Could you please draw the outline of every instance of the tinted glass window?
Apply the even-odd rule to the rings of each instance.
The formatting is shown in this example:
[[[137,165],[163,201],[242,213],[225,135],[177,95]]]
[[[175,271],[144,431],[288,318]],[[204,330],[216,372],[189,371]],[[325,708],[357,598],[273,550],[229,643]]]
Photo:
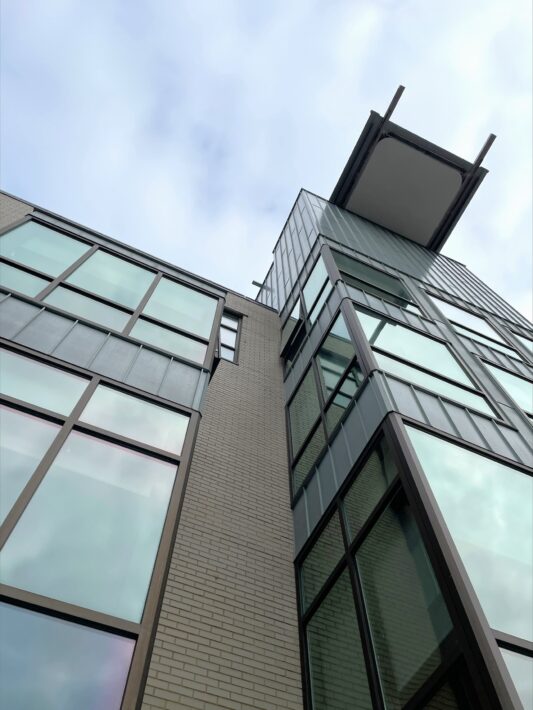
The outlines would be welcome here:
[[[441,312],[450,320],[464,326],[469,329],[485,335],[494,340],[505,342],[501,337],[484,319],[461,308],[457,307],[434,296],[430,296]]]
[[[344,571],[327,595],[307,626],[307,638],[313,706],[314,710],[346,710],[350,708],[361,710],[369,710],[373,707],[370,697],[366,671],[348,571]]]
[[[207,348],[205,344],[173,331],[140,318],[135,323],[130,333],[131,336],[165,350],[200,364],[204,361]]]
[[[357,310],[357,314],[366,336],[371,344],[393,354],[469,386],[473,385],[457,361],[444,344],[398,324],[378,318]]]
[[[90,249],[89,245],[41,225],[33,221],[29,221],[0,237],[0,255],[1,255],[54,277],[60,274]]]
[[[320,413],[320,406],[313,372],[311,367],[307,373],[298,388],[289,406],[290,425],[293,453],[295,456]]]
[[[126,324],[130,318],[131,314],[105,304],[101,302],[61,286],[57,286],[43,301],[71,313],[76,316],[90,320],[115,330],[122,331]]]
[[[34,297],[48,285],[48,281],[5,263],[0,262],[0,284],[9,291],[13,290],[29,296]]]
[[[485,366],[508,394],[521,408],[533,414],[533,383],[523,378],[517,376],[503,369],[484,363]]]
[[[294,308],[284,326],[283,326],[281,338],[281,349],[283,349],[289,340],[293,333],[300,320],[300,303],[299,298]]]
[[[383,370],[415,384],[417,384],[437,394],[451,399],[461,403],[467,407],[472,408],[485,413],[494,417],[494,412],[483,397],[474,393],[452,384],[435,376],[417,369],[376,351],[374,354],[379,366]]]
[[[181,452],[189,420],[189,417],[139,398],[99,384],[80,417],[81,421],[86,422],[124,436],[166,451],[179,455]]]
[[[8,710],[91,710],[98,708],[109,710],[119,710],[135,643],[132,639],[127,638],[0,602],[0,706]]]
[[[361,262],[333,250],[332,253],[339,269],[343,274],[344,280],[356,287],[366,291],[386,300],[393,302],[400,306],[405,306],[412,301],[411,295],[403,285],[400,280],[392,276]]]
[[[311,438],[309,442],[304,449],[293,470],[293,492],[295,493],[299,488],[325,445],[326,441],[323,428],[321,424],[319,424],[316,431]]]
[[[127,307],[134,308],[138,305],[154,278],[154,274],[136,265],[100,250],[95,253],[75,271],[72,275],[68,277],[67,282]]]
[[[494,629],[533,641],[533,479],[517,470],[419,430],[408,427],[409,436],[489,622]]]
[[[350,369],[332,401],[325,410],[326,425],[329,435],[331,433],[342,417],[346,409],[352,400],[364,377],[359,365],[356,362]]]
[[[136,622],[140,622],[176,471],[176,466],[74,431],[69,437],[24,512],[2,551],[1,579],[4,583],[39,594]]]
[[[344,545],[338,515],[335,513],[306,557],[301,567],[301,580],[303,608],[306,609],[320,590],[344,553]]]
[[[145,314],[184,330],[205,338],[209,338],[211,331],[218,302],[215,298],[206,295],[179,283],[163,278],[158,284],[154,292],[150,298],[144,310]]]
[[[358,550],[356,556],[359,567],[369,622],[387,708],[400,709],[439,665],[442,660],[440,645],[452,628],[448,613],[415,522],[407,505],[402,497],[396,497],[379,519]]]
[[[0,525],[9,512],[58,432],[60,428],[58,425],[4,406],[0,404]]]
[[[514,337],[518,339],[518,340],[529,352],[533,354],[533,340],[531,340],[522,336],[518,335],[517,333],[513,333]]]
[[[342,314],[339,314],[330,330],[317,355],[317,362],[319,366],[319,371],[321,383],[325,399],[329,397],[342,377],[347,367],[355,355],[355,350],[352,343]]]
[[[323,286],[328,279],[327,271],[324,263],[321,257],[319,257],[303,289],[303,296],[308,314],[309,313]]]
[[[501,652],[517,691],[525,710],[533,710],[533,657],[528,656],[513,652],[507,649],[501,648]]]
[[[6,350],[0,350],[0,391],[4,394],[61,414],[68,415],[81,396],[87,385],[86,380],[67,372]]]
[[[519,353],[513,349],[499,342],[496,342],[476,332],[474,332],[454,323],[453,327],[457,334],[467,337],[492,349],[505,354],[516,359],[520,359]]]

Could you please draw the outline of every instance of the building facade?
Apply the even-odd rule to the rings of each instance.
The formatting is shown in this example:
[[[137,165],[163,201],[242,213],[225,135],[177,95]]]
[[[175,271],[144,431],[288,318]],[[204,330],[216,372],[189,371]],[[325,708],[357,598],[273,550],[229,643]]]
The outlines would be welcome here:
[[[532,325],[462,265],[438,253],[484,176],[480,159],[470,164],[390,123],[391,107],[383,118],[373,112],[329,201],[301,190],[274,250],[274,262],[254,301],[14,197],[1,194],[0,287],[1,356],[0,705],[14,710],[40,708],[189,708],[345,710],[352,708],[531,708],[533,703],[533,526],[532,429],[533,332]]]

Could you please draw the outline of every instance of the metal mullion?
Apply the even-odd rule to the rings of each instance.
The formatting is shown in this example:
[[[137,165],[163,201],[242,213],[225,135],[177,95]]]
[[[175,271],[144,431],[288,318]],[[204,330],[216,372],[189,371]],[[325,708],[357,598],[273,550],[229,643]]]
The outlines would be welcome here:
[[[61,282],[59,285],[66,290],[74,292],[107,306],[131,315],[132,310],[120,303],[114,301],[106,297],[90,291],[79,286],[68,282]],[[50,305],[54,308],[60,308],[51,304]],[[39,298],[40,294],[34,298]]]
[[[6,256],[2,255],[0,258],[0,263],[4,263],[14,267],[29,274],[40,278],[49,282],[53,279],[51,276],[34,268],[21,263]]]
[[[27,506],[65,442],[80,414],[83,410],[94,392],[100,380],[99,376],[95,376],[85,389],[77,403],[68,417],[66,417],[63,425],[52,442],[18,497],[15,503],[0,527],[0,549],[2,548]]]
[[[503,658],[498,659],[495,653],[496,643],[462,561],[411,444],[403,425],[401,416],[391,412],[384,421],[383,428],[398,468],[404,491],[437,580],[453,625],[460,641],[474,686],[485,708],[515,707],[514,688],[510,688],[506,681],[506,671]]]
[[[369,514],[352,541],[348,543],[349,553],[354,556],[370,532],[381,516],[397,495],[399,495],[402,488],[399,476],[396,475],[372,510]],[[366,461],[361,467],[358,473],[350,483],[355,482],[364,468]]]
[[[51,615],[88,626],[95,627],[114,632],[119,631],[128,636],[136,637],[140,629],[140,624],[91,609],[83,607],[55,598],[34,593],[29,590],[14,587],[0,583],[0,597],[8,602],[15,602],[20,606],[28,607],[41,613]]]
[[[0,392],[0,404],[8,407],[46,420],[61,426],[65,423],[67,416],[51,410],[33,404],[25,400],[21,400],[15,397]]]
[[[224,298],[219,297],[208,341],[208,345],[205,356],[203,366],[210,371],[212,370],[218,343],[222,315],[224,311],[225,302]],[[220,354],[220,349],[218,349],[218,353]]]
[[[45,297],[58,285],[69,276],[80,266],[98,250],[98,246],[96,244],[92,244],[89,249],[68,267],[51,281],[48,285],[35,296],[36,300],[41,300]]]
[[[129,334],[133,326],[140,314],[142,312],[163,276],[163,272],[159,271],[154,276],[153,280],[130,317],[122,332],[125,336]]]
[[[441,651],[442,659],[438,666],[417,689],[406,703],[402,706],[402,710],[418,710],[425,707],[427,703],[446,682],[450,676],[452,669],[459,659],[461,655],[460,648],[456,633],[453,629],[442,643]]]
[[[307,625],[319,608],[324,600],[327,596],[346,568],[346,554],[342,553],[341,557],[327,577],[320,588],[311,601],[302,613],[301,616],[303,627]],[[334,514],[328,518],[328,523],[339,512],[336,508]],[[305,558],[300,564],[298,568],[301,573],[302,565],[305,561]],[[312,552],[312,547],[309,552]]]
[[[342,299],[340,306],[340,311],[343,315],[347,326],[347,328],[364,375],[368,375],[374,370],[378,369],[377,363],[375,359],[369,342],[362,328],[352,301],[347,299]]]
[[[533,657],[533,642],[522,638],[493,629],[493,634],[499,646],[521,653],[529,657]]]

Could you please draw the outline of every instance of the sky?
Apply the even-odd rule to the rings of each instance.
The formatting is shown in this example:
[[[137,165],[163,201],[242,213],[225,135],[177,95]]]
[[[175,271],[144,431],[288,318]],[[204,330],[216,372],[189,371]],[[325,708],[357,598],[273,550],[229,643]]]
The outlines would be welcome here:
[[[399,83],[407,87],[393,117],[394,122],[472,162],[491,131],[498,137],[483,164],[490,171],[442,251],[463,263],[520,311],[531,318],[532,242],[532,109],[531,0],[447,0],[441,3],[424,0],[268,0],[156,0],[6,0],[2,5],[0,72],[0,182],[2,189],[251,297],[258,293],[251,280],[262,281],[272,260],[272,249],[301,187],[328,198],[372,108],[383,114]]]

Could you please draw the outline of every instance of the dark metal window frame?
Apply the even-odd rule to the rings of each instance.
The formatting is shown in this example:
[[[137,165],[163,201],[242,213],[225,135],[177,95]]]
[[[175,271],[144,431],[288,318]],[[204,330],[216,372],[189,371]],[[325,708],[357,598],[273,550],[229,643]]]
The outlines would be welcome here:
[[[176,473],[155,558],[141,622],[136,623],[6,585],[0,583],[0,597],[2,601],[87,626],[101,629],[136,640],[123,697],[121,708],[141,707],[143,689],[147,674],[167,574],[169,567],[193,449],[200,418],[199,413],[145,392],[75,366],[68,366],[52,357],[34,351],[30,348],[8,341],[2,341],[2,347],[71,374],[80,376],[87,380],[88,385],[69,415],[62,415],[11,397],[0,395],[0,402],[12,408],[61,425],[51,444],[13,505],[0,528],[0,548],[4,545],[71,432],[78,431],[176,465]],[[81,421],[79,417],[99,384],[127,393],[154,404],[190,417],[180,457],[171,453]]]

